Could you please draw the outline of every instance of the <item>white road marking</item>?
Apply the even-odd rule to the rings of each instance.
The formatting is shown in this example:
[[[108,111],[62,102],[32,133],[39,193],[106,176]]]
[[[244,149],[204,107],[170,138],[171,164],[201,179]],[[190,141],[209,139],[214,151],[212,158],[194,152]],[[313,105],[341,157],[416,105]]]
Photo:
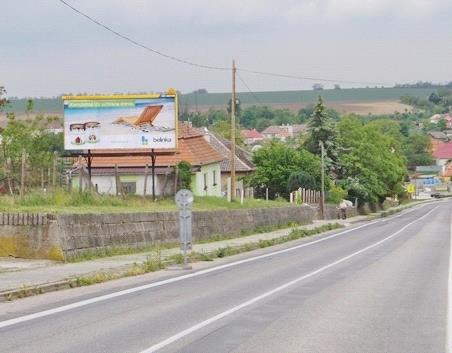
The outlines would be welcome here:
[[[6,320],[0,322],[0,329],[36,319],[53,315],[111,299],[157,287],[204,275],[213,272],[255,261],[265,258],[289,252],[316,244],[351,232],[391,218],[399,217],[400,215],[367,223],[363,225],[345,230],[317,240],[292,247],[245,259],[210,268],[187,274],[131,288],[108,294],[95,297],[58,307]],[[426,206],[425,204],[414,209],[417,209]],[[403,214],[411,212],[411,210]]]
[[[261,300],[290,287],[304,280],[322,272],[330,268],[342,263],[387,241],[401,233],[410,226],[426,217],[440,206],[437,206],[421,217],[407,224],[389,236],[373,244],[351,254],[331,263],[316,270],[293,280],[240,304],[225,311],[197,324],[182,331],[140,352],[141,353],[153,353],[179,340],[184,337],[232,314]]]
[[[450,222],[450,242],[449,263],[448,286],[448,293],[447,310],[446,339],[446,352],[449,353],[452,351],[452,216]]]

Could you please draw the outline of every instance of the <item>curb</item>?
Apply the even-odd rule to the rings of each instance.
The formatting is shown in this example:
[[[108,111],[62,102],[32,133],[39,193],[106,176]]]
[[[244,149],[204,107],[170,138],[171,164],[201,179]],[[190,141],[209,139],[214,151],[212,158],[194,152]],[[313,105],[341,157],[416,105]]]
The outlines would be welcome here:
[[[28,297],[51,292],[77,287],[77,279],[70,279],[56,282],[47,283],[29,287],[25,285],[21,288],[8,290],[6,291],[0,292],[0,302],[4,302],[11,301],[17,299]]]

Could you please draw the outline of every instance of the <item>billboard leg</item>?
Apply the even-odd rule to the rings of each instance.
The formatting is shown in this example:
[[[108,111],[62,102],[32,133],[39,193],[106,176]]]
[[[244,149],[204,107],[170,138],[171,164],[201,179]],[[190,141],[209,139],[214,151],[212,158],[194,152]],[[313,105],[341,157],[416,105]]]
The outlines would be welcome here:
[[[156,155],[154,151],[154,149],[152,149],[151,152],[151,160],[152,164],[151,164],[152,182],[152,196],[154,202],[156,198],[155,193],[155,169]]]
[[[91,193],[92,189],[92,183],[91,179],[92,175],[92,171],[91,167],[92,163],[92,158],[91,151],[92,150],[88,149],[87,163],[88,169],[88,174],[89,190]]]

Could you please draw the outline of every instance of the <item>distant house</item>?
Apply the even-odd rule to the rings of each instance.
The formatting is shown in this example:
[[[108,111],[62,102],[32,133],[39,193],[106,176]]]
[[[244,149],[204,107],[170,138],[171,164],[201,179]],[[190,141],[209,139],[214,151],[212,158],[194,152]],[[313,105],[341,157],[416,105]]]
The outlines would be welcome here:
[[[181,161],[188,161],[192,166],[192,180],[191,187],[194,194],[198,196],[221,196],[221,173],[220,164],[224,158],[205,139],[203,134],[187,125],[180,123],[178,131],[178,149],[168,151],[158,150],[155,165],[155,190],[156,196],[165,196],[174,194],[175,188],[175,166]],[[152,191],[151,162],[150,156],[136,155],[150,150],[138,149],[131,150],[121,150],[120,153],[130,153],[130,156],[115,156],[113,150],[97,150],[92,152],[92,184],[99,193],[116,194],[116,187],[115,166],[117,166],[122,190],[130,194],[143,195],[145,182],[145,166],[148,165],[148,173],[146,187],[146,195],[151,195]],[[81,180],[77,172],[72,181],[73,188],[77,188]]]
[[[442,170],[441,171],[441,175],[444,176],[449,176],[448,173],[451,174],[452,164],[452,143],[443,143],[439,145],[438,145],[436,149],[432,154],[436,161],[436,165],[440,166]]]
[[[446,136],[445,132],[439,131],[430,131],[429,134],[431,138],[438,140],[447,141],[448,139],[447,134]]]
[[[307,124],[298,124],[292,125],[286,124],[288,125],[284,125],[276,126],[277,125],[270,126],[263,131],[262,134],[266,139],[278,139],[285,142],[288,138],[293,138],[305,133],[307,130]]]
[[[429,134],[431,143],[431,152],[433,153],[437,150],[439,146],[449,141],[449,137],[443,132],[439,131],[431,131],[427,134]]]
[[[227,191],[227,186],[228,178],[230,178],[231,172],[231,152],[230,141],[229,141],[214,133],[204,128],[204,137],[209,144],[222,156],[220,167],[221,167],[221,189],[223,192]],[[239,146],[236,145],[235,162],[236,179],[237,181],[236,185],[237,189],[241,189],[244,187],[241,179],[255,170],[255,166],[252,162],[252,154]]]
[[[242,130],[242,132],[241,132],[244,139],[244,143],[247,145],[252,145],[262,141],[263,139],[264,141],[264,136],[259,132],[255,129],[251,129],[253,130]]]
[[[283,125],[281,126],[277,126],[273,125],[275,126],[270,126],[265,129],[262,133],[263,136],[267,139],[278,139],[282,141],[284,141],[292,135],[292,126],[287,126]]]
[[[452,128],[452,115],[450,114],[435,114],[431,117],[430,118],[430,122],[436,124],[445,119],[447,128]]]
[[[304,134],[308,131],[308,125],[306,124],[294,124],[293,127],[293,137],[295,137]]]

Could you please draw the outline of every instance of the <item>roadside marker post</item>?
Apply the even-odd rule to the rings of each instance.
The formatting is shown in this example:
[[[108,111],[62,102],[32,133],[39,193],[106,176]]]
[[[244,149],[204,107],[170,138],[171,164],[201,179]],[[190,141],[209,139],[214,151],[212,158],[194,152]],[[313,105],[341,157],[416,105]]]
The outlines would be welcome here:
[[[194,199],[191,191],[186,189],[182,189],[177,192],[175,196],[175,201],[179,209],[179,223],[180,243],[180,247],[183,254],[184,260],[183,269],[191,269],[191,265],[188,265],[187,252],[192,249],[192,208]]]

